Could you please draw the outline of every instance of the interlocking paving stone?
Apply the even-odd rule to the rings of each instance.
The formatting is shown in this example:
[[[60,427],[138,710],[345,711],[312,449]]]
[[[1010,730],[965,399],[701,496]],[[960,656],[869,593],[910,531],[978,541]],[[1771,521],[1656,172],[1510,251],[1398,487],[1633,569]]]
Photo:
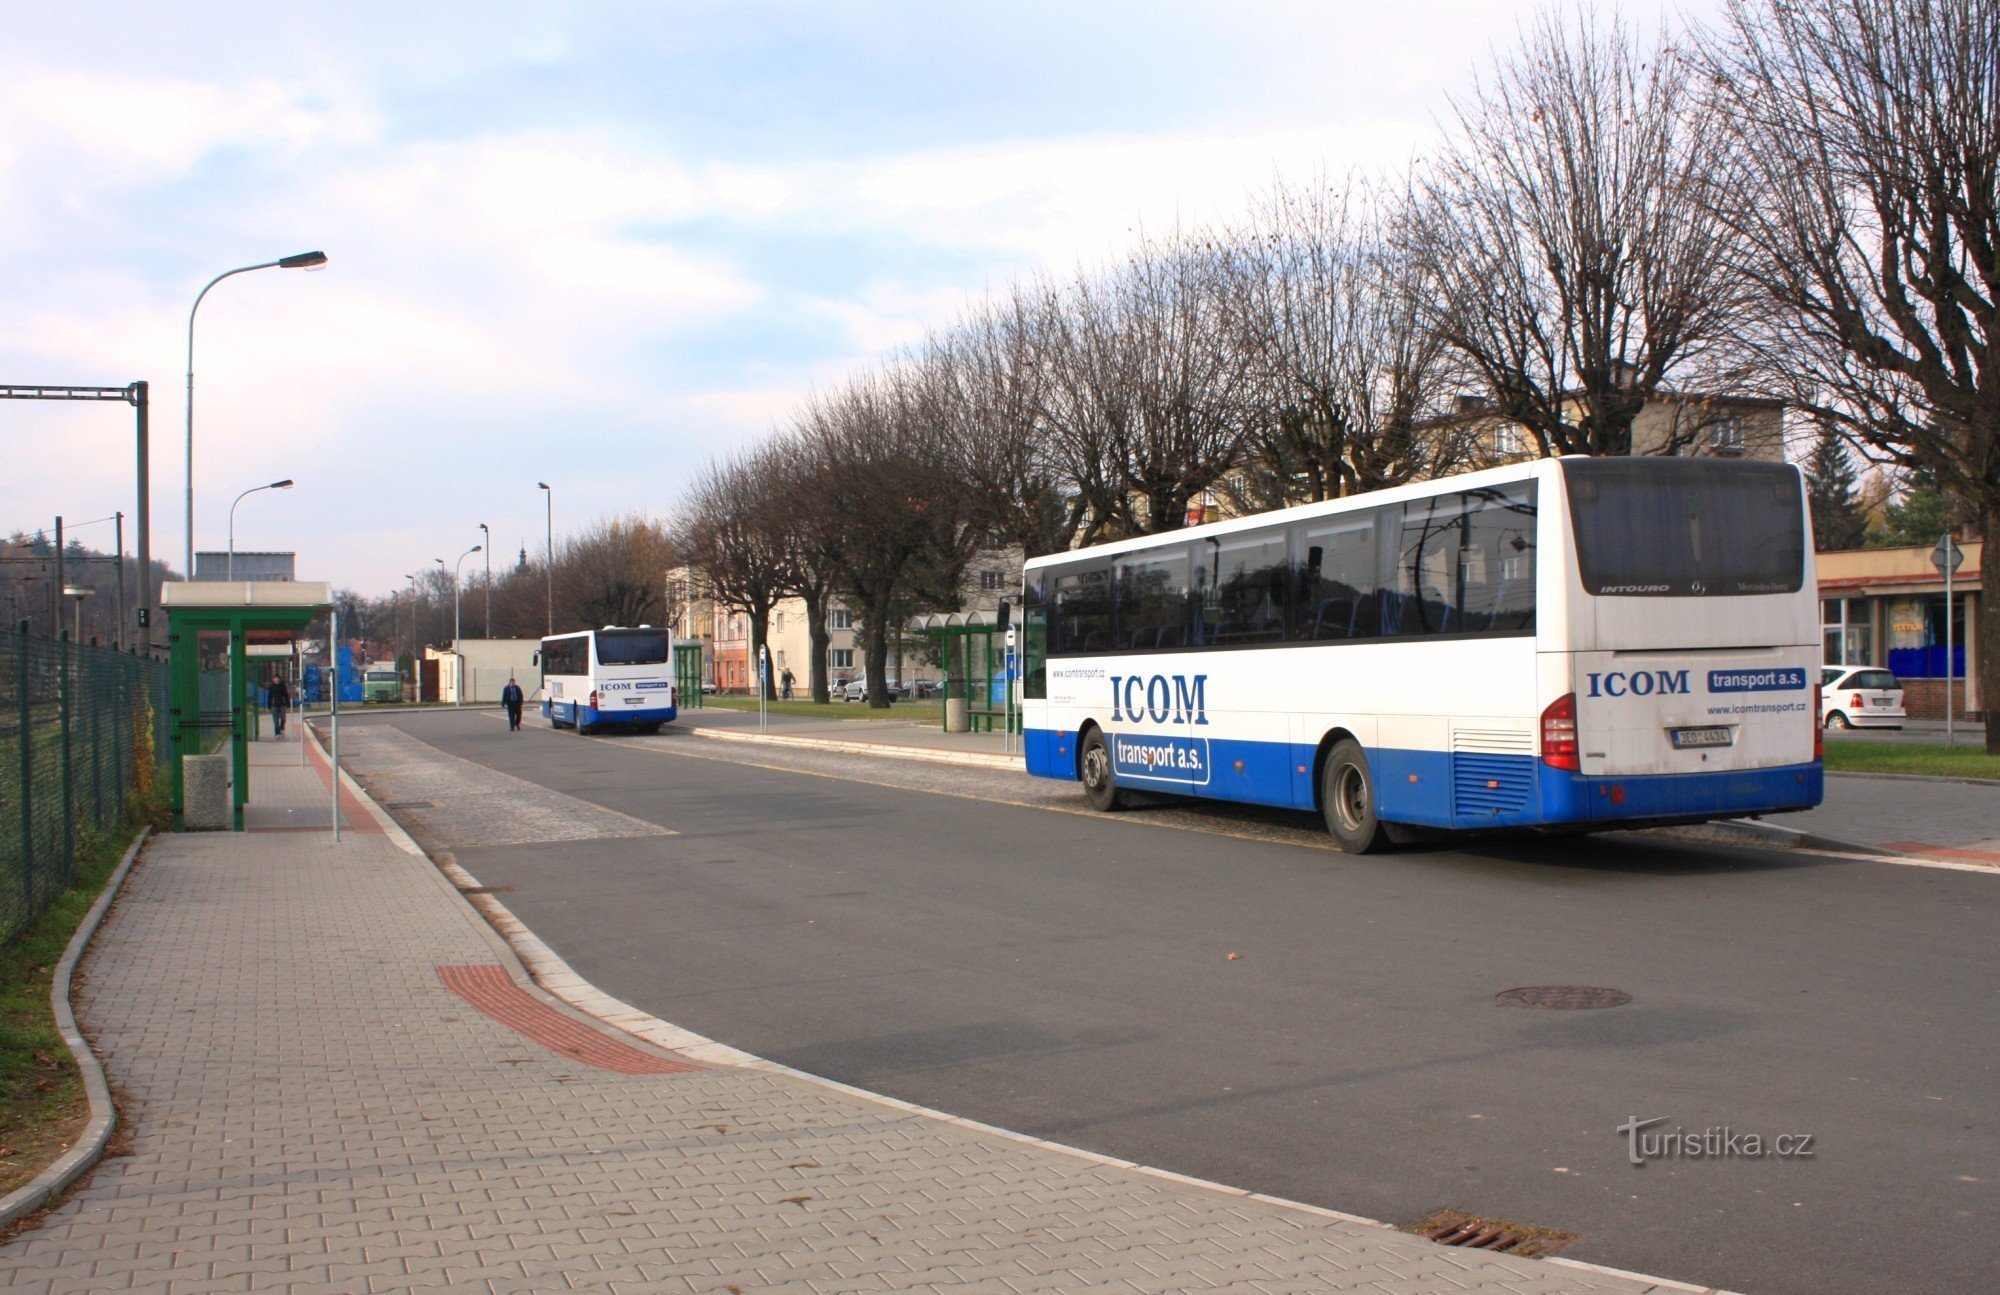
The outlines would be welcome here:
[[[1149,1177],[881,1105],[786,1074],[709,1066],[673,1074],[623,1074],[577,1064],[469,1008],[439,981],[436,967],[493,963],[491,938],[431,866],[378,835],[275,833],[167,837],[148,847],[88,958],[80,1013],[122,1094],[133,1143],[35,1229],[0,1247],[0,1288],[22,1291],[485,1291],[863,1292],[953,1289],[1033,1292],[1325,1291],[1640,1292],[1645,1285],[1530,1261],[1447,1251],[1419,1239]]]

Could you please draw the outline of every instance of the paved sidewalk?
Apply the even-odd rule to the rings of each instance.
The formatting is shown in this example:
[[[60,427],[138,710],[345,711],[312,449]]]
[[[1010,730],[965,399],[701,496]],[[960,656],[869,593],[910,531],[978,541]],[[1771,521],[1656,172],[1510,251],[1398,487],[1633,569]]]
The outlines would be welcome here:
[[[1836,775],[1827,778],[1825,803],[1804,813],[1769,816],[1770,823],[1838,841],[1857,843],[1896,853],[1981,865],[2000,865],[2000,783]]]
[[[109,1160],[39,1228],[0,1247],[0,1287],[39,1292],[679,1291],[683,1292],[1098,1291],[1641,1292],[1651,1284],[1555,1264],[1450,1249],[1362,1223],[1196,1186],[952,1124],[785,1073],[691,1064],[579,1019],[520,989],[513,959],[437,869],[378,831],[299,830],[297,820],[328,799],[323,764],[301,769],[294,744],[253,747],[253,803],[266,820],[292,810],[292,830],[164,837],[148,848],[91,951],[79,1012],[122,1095],[132,1153]],[[366,808],[348,802],[349,826],[362,827]]]

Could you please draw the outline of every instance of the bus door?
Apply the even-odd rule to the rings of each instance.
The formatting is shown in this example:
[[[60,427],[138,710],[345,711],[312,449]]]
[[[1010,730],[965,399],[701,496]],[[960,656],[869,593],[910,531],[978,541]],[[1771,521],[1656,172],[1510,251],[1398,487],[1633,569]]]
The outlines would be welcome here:
[[[1188,547],[1175,546],[1134,555],[1115,564],[1119,667],[1110,669],[1113,705],[1108,730],[1114,771],[1120,784],[1182,794],[1192,793],[1209,782],[1210,742],[1192,735],[1194,714],[1203,701],[1199,656],[1190,652],[1201,629],[1198,598],[1194,596]]]

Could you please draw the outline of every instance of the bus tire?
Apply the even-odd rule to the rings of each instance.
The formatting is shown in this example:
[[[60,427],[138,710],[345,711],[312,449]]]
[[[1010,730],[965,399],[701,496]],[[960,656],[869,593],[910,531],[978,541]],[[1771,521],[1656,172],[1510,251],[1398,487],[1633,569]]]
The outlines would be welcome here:
[[[1376,816],[1373,780],[1364,751],[1353,739],[1342,739],[1330,751],[1322,771],[1322,808],[1329,831],[1340,849],[1347,853],[1364,854],[1379,851],[1388,844],[1388,832]]]
[[[1079,775],[1088,801],[1093,808],[1101,812],[1116,812],[1127,804],[1125,793],[1115,783],[1109,749],[1101,730],[1093,729],[1084,741],[1078,760]]]

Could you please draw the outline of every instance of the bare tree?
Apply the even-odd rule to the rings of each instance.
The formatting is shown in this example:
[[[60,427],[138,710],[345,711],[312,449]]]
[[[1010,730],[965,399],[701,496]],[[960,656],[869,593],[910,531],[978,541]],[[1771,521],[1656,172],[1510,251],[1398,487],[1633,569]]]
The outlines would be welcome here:
[[[815,403],[804,426],[803,450],[820,465],[818,514],[839,542],[839,584],[850,596],[860,624],[870,706],[888,707],[887,656],[901,616],[914,603],[954,593],[977,538],[968,493],[933,419],[923,384],[937,379],[914,362],[854,379],[844,390]]]
[[[1254,383],[1244,465],[1224,487],[1241,507],[1255,510],[1329,499],[1443,474],[1462,464],[1466,454],[1461,424],[1443,418],[1450,376],[1441,340],[1422,323],[1413,293],[1402,290],[1403,258],[1383,241],[1373,199],[1315,181],[1300,187],[1276,186],[1249,227],[1236,237],[1235,333],[1248,353]]]
[[[1815,415],[1896,464],[1925,471],[1978,508],[1984,535],[1979,662],[1988,751],[2000,755],[2000,618],[1985,610],[2000,587],[2000,491],[2000,0],[1731,0],[1726,36],[1709,63],[1716,116],[1734,130],[1740,146],[1716,202],[1741,238],[1735,269],[1757,285],[1772,310],[1763,352]]]
[[[1078,523],[1075,490],[1067,482],[1054,454],[1043,412],[1047,384],[1038,357],[1038,315],[1031,298],[1018,290],[972,315],[955,330],[926,343],[925,365],[933,374],[928,398],[948,453],[961,467],[970,490],[975,522],[998,546],[1018,545],[1028,557],[1068,549]]]
[[[753,452],[722,463],[712,463],[697,477],[675,529],[674,542],[682,562],[697,572],[718,601],[743,610],[750,617],[752,668],[767,648],[771,615],[775,605],[794,591],[797,583],[794,553],[761,456]],[[773,681],[766,677],[762,685],[767,697],[775,697]]]
[[[791,572],[790,592],[803,601],[808,623],[810,661],[808,671],[809,697],[821,705],[831,701],[828,659],[831,639],[830,612],[839,581],[845,539],[827,502],[827,466],[815,451],[810,430],[818,397],[809,398],[795,428],[771,441],[756,457],[754,471],[767,492],[769,505],[782,521],[781,539],[788,553]]]
[[[1038,361],[1045,381],[1044,414],[1055,457],[1083,509],[1082,542],[1169,531],[1184,525],[1188,502],[1239,463],[1245,439],[1248,369],[1243,352],[1228,336],[1227,255],[1213,242],[1180,234],[1147,243],[1102,276],[1081,278],[1066,293],[1045,293],[1038,319]]]
[[[1525,31],[1519,50],[1454,106],[1456,130],[1437,155],[1419,164],[1396,226],[1396,242],[1415,274],[1406,281],[1425,320],[1483,390],[1494,414],[1521,424],[1545,453],[1630,454],[1633,422],[1647,402],[1676,378],[1695,377],[1716,388],[1737,382],[1723,342],[1738,295],[1721,252],[1726,229],[1703,199],[1703,183],[1724,163],[1724,134],[1702,109],[1688,62],[1661,34],[1649,55],[1619,20],[1599,21],[1584,11],[1569,16],[1547,11]],[[1699,418],[1681,420],[1662,450],[1675,453],[1703,430]]]
[[[664,527],[641,515],[597,520],[580,533],[565,538],[557,558],[557,585],[561,592],[566,623],[583,626],[667,624],[670,617],[667,571],[677,564],[674,544]]]

